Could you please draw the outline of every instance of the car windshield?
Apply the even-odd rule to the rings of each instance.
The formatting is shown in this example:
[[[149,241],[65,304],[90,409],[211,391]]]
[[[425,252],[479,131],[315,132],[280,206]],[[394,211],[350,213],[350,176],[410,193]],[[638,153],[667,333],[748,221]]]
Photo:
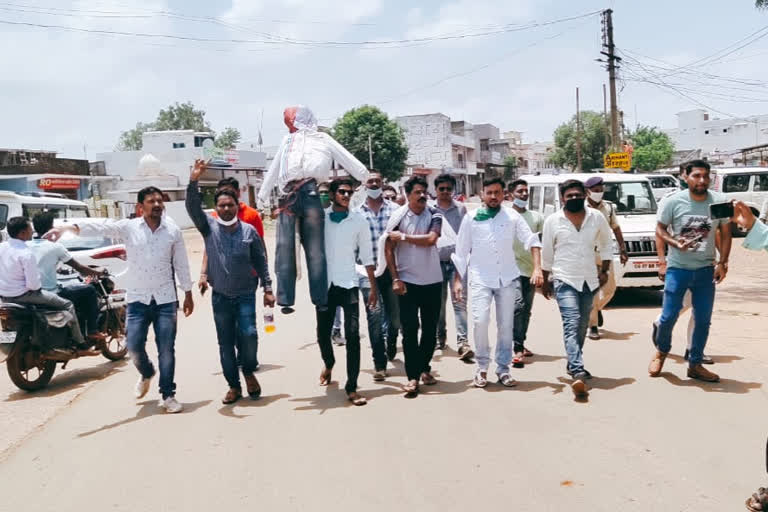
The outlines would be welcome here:
[[[654,214],[657,210],[657,206],[650,185],[647,181],[640,181],[636,182],[605,182],[605,189],[604,198],[612,202],[616,205],[618,213],[627,215],[640,214]]]
[[[113,244],[112,240],[108,238],[98,237],[87,237],[79,236],[69,233],[65,233],[59,241],[67,250],[71,251],[90,250],[108,246]]]

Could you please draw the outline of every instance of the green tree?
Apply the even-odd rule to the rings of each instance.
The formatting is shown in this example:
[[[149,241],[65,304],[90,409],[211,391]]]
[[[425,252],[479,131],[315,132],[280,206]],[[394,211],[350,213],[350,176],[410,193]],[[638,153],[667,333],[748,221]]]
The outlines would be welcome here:
[[[179,130],[212,131],[205,118],[205,111],[197,109],[191,102],[180,103],[176,102],[165,109],[161,109],[154,124],[156,130],[160,131],[169,130]]]
[[[582,111],[580,115],[581,133],[582,170],[586,171],[603,167],[603,157],[606,150],[607,128],[603,114],[592,111]],[[576,135],[576,116],[574,115],[569,121],[560,125],[554,132],[555,149],[550,159],[556,166],[569,168],[573,170],[577,168]]]
[[[515,171],[518,167],[518,160],[516,156],[510,155],[505,158],[504,163],[504,174],[503,178],[507,181],[513,179]]]
[[[408,153],[402,129],[383,112],[375,106],[364,105],[346,112],[334,125],[332,133],[335,139],[354,155],[360,161],[367,164],[369,160],[369,135],[371,135],[373,155],[373,167],[382,173],[385,178],[390,181],[398,179],[403,174]]]
[[[232,149],[241,139],[241,135],[240,131],[235,128],[230,127],[226,127],[220,134],[216,136],[214,144],[217,147],[221,149]]]
[[[115,150],[122,151],[140,150],[143,147],[142,134],[146,132],[154,129],[154,128],[152,123],[147,123],[137,122],[135,128],[122,132]]]
[[[759,9],[764,9],[768,8],[768,0],[755,0],[755,6]]]
[[[657,127],[639,126],[636,131],[630,133],[628,137],[632,142],[634,149],[632,160],[632,165],[637,169],[645,171],[652,171],[666,166],[671,162],[674,151],[674,144],[668,135],[662,132]]]

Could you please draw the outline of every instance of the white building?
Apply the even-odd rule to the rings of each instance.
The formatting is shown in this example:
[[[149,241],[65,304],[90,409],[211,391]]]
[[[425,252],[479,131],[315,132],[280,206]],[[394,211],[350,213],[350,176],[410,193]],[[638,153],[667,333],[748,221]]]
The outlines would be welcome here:
[[[708,112],[702,109],[698,109],[677,113],[677,128],[664,130],[671,138],[677,151],[692,150],[701,150],[703,156],[726,153],[735,152],[741,149],[768,143],[768,115],[759,115],[740,118],[711,118]]]

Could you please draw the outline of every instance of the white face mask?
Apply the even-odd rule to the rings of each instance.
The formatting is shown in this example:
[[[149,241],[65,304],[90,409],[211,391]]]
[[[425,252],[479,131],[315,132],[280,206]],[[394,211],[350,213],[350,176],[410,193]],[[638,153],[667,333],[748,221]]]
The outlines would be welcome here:
[[[218,216],[217,215],[216,220],[220,225],[225,226],[231,226],[238,222],[238,218],[239,217],[235,216],[229,221],[225,221]]]
[[[589,198],[596,203],[600,203],[602,200],[604,193],[605,192],[591,192],[590,190],[589,194]]]
[[[522,209],[526,209],[528,205],[528,201],[518,198],[514,198],[513,203],[517,207]]]
[[[381,187],[377,189],[366,189],[368,197],[372,198],[373,199],[377,199],[381,196],[382,192],[382,191]]]

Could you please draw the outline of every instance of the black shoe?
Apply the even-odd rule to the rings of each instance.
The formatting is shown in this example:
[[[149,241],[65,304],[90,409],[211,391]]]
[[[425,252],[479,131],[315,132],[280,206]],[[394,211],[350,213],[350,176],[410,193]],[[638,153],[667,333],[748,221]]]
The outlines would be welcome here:
[[[296,311],[291,307],[287,306],[283,306],[281,309],[281,313],[286,315],[294,313]]]
[[[593,378],[591,373],[585,369],[578,372],[574,373],[569,370],[567,370],[567,374],[571,377],[575,379],[588,380]]]
[[[602,311],[598,311],[598,327],[602,327],[604,322]]]
[[[710,365],[715,363],[712,357],[708,356],[704,354],[700,363]],[[687,348],[684,355],[684,360],[687,361],[689,360],[689,351]]]
[[[590,327],[588,337],[593,340],[599,340],[600,336],[599,331],[597,327]]]

